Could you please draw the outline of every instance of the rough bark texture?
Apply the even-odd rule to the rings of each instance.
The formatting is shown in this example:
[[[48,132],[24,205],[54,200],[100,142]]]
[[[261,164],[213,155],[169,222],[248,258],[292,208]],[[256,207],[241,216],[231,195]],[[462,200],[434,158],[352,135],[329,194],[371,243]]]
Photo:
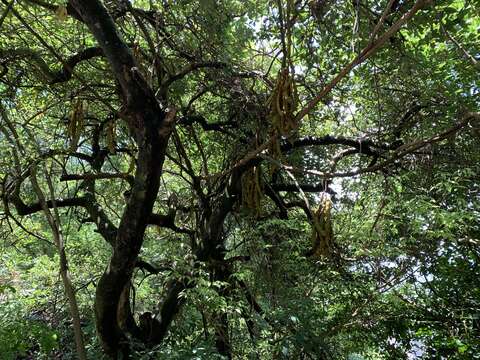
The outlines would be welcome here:
[[[148,219],[152,211],[159,187],[159,182],[168,141],[171,132],[173,119],[160,109],[154,94],[140,73],[130,50],[119,36],[112,19],[100,1],[77,1],[69,3],[78,13],[98,42],[108,60],[121,88],[125,109],[124,118],[136,140],[138,151],[136,172],[131,194],[124,210],[113,246],[113,252],[109,263],[97,286],[95,306],[97,329],[102,345],[107,354],[116,359],[125,337],[119,325],[118,312],[122,292],[130,282],[142,243]]]

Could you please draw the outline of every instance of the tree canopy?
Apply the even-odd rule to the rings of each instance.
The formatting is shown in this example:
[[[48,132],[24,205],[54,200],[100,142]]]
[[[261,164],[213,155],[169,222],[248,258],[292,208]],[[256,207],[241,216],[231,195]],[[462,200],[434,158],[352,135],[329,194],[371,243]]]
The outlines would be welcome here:
[[[480,89],[480,3],[476,0],[453,1],[211,0],[113,1],[1,0],[0,17],[0,215],[2,239],[0,282],[0,357],[7,359],[40,358],[87,359],[477,359],[480,353]]]

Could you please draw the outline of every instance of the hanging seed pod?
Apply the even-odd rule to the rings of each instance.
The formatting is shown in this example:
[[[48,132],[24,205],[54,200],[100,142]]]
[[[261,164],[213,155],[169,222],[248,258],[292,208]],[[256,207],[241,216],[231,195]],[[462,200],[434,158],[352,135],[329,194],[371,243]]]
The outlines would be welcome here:
[[[80,137],[84,127],[84,118],[83,105],[83,101],[78,98],[74,104],[73,104],[71,112],[70,120],[68,126],[67,132],[70,139],[70,147],[71,151],[76,151]]]
[[[110,120],[112,121],[109,121],[106,127],[106,141],[108,149],[111,154],[115,154],[116,152],[116,124],[114,120]]]
[[[136,158],[132,157],[131,156],[129,166],[127,172],[129,174],[133,173],[133,172],[135,169],[136,161],[135,163],[135,159]]]
[[[266,104],[269,110],[268,118],[270,123],[270,135],[273,140],[270,145],[268,150],[271,157],[275,159],[281,159],[282,155],[280,147],[279,135],[284,136],[288,136],[297,129],[297,123],[294,115],[297,103],[297,96],[295,84],[293,78],[289,73],[288,68],[283,68],[278,74],[275,86]],[[278,166],[274,164],[270,164],[270,175],[278,170]]]
[[[58,20],[62,22],[66,20],[68,16],[68,14],[67,9],[65,5],[59,5],[55,11],[55,15],[57,19]]]
[[[260,167],[252,167],[245,172],[242,177],[242,202],[244,207],[251,210],[254,210],[257,217],[260,214],[261,202],[263,195],[261,183],[261,172]]]
[[[271,136],[272,140],[268,148],[268,152],[272,158],[276,159],[280,159],[282,158],[282,154],[280,146],[280,142],[276,133],[272,133]],[[275,163],[271,162],[269,162],[269,175],[272,176],[275,172],[279,170],[279,165]]]
[[[297,103],[297,95],[295,83],[292,76],[289,73],[288,67],[279,72],[276,83],[271,95],[267,101],[267,105],[269,109],[269,116],[271,127],[277,131],[281,136],[288,136],[292,130],[296,130],[297,124],[294,114]]]
[[[317,209],[312,213],[312,238],[313,248],[311,253],[315,257],[329,257],[333,250],[333,231],[331,217],[331,213],[332,203],[329,195],[324,193],[321,198],[321,201]]]

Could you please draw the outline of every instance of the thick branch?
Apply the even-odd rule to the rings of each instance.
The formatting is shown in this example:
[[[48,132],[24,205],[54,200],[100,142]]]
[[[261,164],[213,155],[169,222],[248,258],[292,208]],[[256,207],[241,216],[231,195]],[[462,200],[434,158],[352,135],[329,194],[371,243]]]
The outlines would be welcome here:
[[[103,56],[103,50],[99,47],[89,47],[74,55],[68,58],[63,65],[62,69],[54,74],[53,78],[50,83],[53,84],[67,81],[71,79],[74,67],[81,62],[87,60],[91,59],[95,57]]]
[[[45,9],[55,12],[57,10],[58,6],[54,4],[52,4],[46,1],[40,0],[27,0],[25,1],[39,6],[44,8]],[[74,7],[73,7],[69,4],[67,4],[67,11],[68,15],[80,21],[82,21],[82,19]]]
[[[170,229],[174,231],[174,232],[192,235],[194,234],[194,231],[185,228],[181,228],[175,225],[174,221],[175,217],[175,212],[172,213],[167,215],[157,214],[151,214],[148,220],[148,224]]]
[[[472,121],[480,121],[480,113],[475,113],[469,112],[461,120],[451,127],[441,133],[431,137],[431,138],[410,142],[395,149],[394,153],[387,159],[375,165],[360,169],[351,171],[334,173],[332,172],[323,172],[315,170],[303,169],[283,164],[277,160],[265,155],[260,155],[260,157],[275,164],[288,171],[303,173],[319,176],[325,179],[330,179],[340,177],[351,177],[362,174],[375,172],[384,168],[398,160],[430,144],[439,142],[446,139],[464,128]]]
[[[306,137],[296,140],[292,142],[286,142],[281,145],[281,151],[288,151],[293,149],[298,148],[309,146],[332,145],[342,145],[349,146],[358,150],[358,153],[373,156],[379,155],[375,150],[372,150],[372,147],[385,149],[390,147],[387,145],[378,145],[370,140],[362,139],[354,139],[342,137],[335,137],[327,135],[323,137]]]
[[[96,224],[98,233],[111,245],[114,245],[118,230],[116,226],[111,222],[109,218],[105,212],[102,208],[97,202],[95,196],[90,193],[86,196],[87,200],[84,206],[86,210],[89,215],[92,222]]]
[[[325,185],[322,181],[321,183],[313,184],[299,184],[299,187],[295,184],[273,184],[271,185],[272,189],[278,192],[298,192],[301,190],[305,192],[321,192],[325,190]]]
[[[198,123],[205,131],[217,131],[226,133],[227,131],[222,127],[227,126],[231,126],[235,123],[231,122],[212,123],[208,123],[207,121],[203,116],[199,115],[189,115],[187,116],[181,117],[179,120],[179,125],[190,125],[194,123]]]
[[[134,177],[132,175],[124,173],[86,173],[84,174],[64,174],[60,177],[60,181],[66,181],[87,180],[110,179],[114,179],[118,178],[121,179],[125,179],[129,183],[133,185],[134,181]]]
[[[71,79],[74,67],[83,61],[104,55],[102,49],[98,47],[91,47],[83,50],[67,59],[63,64],[62,69],[57,71],[51,70],[41,55],[32,49],[23,48],[0,50],[0,59],[8,61],[10,60],[30,58],[41,73],[44,78],[51,84],[53,84],[67,81]]]
[[[98,42],[108,60],[112,67],[113,71],[121,86],[126,103],[130,110],[138,110],[146,105],[150,108],[160,112],[160,109],[157,103],[153,92],[139,71],[138,66],[130,49],[121,38],[116,28],[112,18],[101,2],[96,0],[92,1],[70,0],[69,4],[73,6],[78,12]],[[131,124],[136,127],[141,124]]]
[[[9,197],[9,201],[15,206],[17,213],[21,216],[29,215],[37,212],[42,211],[42,203],[38,202],[26,205],[17,195]],[[56,208],[64,207],[81,206],[85,206],[86,202],[86,197],[75,197],[73,198],[49,200],[46,201],[46,206],[49,208],[58,207]]]
[[[89,194],[82,197],[78,197],[63,199],[47,200],[45,203],[48,208],[56,208],[77,206],[85,208],[91,219],[97,226],[97,230],[104,238],[107,242],[113,245],[116,235],[117,229],[113,223],[109,219],[101,207],[97,203],[94,197]],[[9,197],[9,202],[13,204],[17,212],[21,216],[26,216],[37,212],[42,211],[42,204],[38,202],[26,205],[18,194],[14,194]]]
[[[151,274],[158,274],[162,271],[167,270],[172,270],[172,268],[168,266],[158,267],[156,267],[149,263],[139,258],[138,258],[136,263],[136,267],[140,269],[148,271]]]
[[[198,63],[193,63],[187,66],[176,74],[170,76],[166,79],[162,85],[165,87],[167,87],[174,82],[183,78],[190,73],[196,70],[203,68],[223,68],[227,66],[227,64],[223,62],[196,62]]]
[[[159,344],[164,338],[172,321],[180,309],[186,297],[180,297],[180,293],[191,286],[186,279],[184,281],[176,280],[171,282],[164,301],[161,303],[160,312],[157,317],[158,319],[155,324],[150,338],[148,339],[151,344]]]

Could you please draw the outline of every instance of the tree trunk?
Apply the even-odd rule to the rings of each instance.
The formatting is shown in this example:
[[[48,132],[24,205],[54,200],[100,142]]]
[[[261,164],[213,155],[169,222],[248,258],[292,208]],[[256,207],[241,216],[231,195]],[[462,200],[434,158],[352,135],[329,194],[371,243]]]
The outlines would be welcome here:
[[[116,358],[119,345],[126,340],[118,320],[120,299],[125,287],[129,285],[142,244],[147,222],[157,195],[160,177],[164,159],[164,154],[168,139],[160,138],[158,130],[149,126],[139,135],[139,152],[137,160],[137,170],[135,176],[135,182],[128,202],[124,210],[113,249],[113,253],[108,266],[99,281],[96,291],[95,310],[98,333],[105,351],[112,357]]]
[[[130,50],[118,33],[112,18],[101,2],[97,0],[86,1],[70,0],[68,5],[73,7],[94,36],[103,50],[120,85],[125,111],[121,114],[135,139],[138,149],[137,164],[134,182],[127,204],[123,212],[117,234],[113,244],[113,252],[109,264],[100,279],[96,291],[95,308],[97,331],[104,349],[109,356],[117,358],[119,348],[126,339],[119,325],[118,317],[121,295],[124,289],[130,282],[142,244],[147,223],[157,196],[167,143],[173,127],[174,110],[166,114],[160,107],[154,93],[139,71],[139,68]]]

